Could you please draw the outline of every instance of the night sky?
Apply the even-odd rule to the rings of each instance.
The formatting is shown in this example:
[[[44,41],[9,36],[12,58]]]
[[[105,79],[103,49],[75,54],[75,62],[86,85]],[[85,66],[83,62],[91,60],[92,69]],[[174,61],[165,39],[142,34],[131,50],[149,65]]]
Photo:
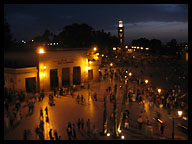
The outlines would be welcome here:
[[[92,27],[96,30],[100,30],[102,29],[106,32],[111,32],[112,35],[117,35],[117,31],[118,21],[121,20],[124,22],[125,36],[125,42],[130,43],[133,39],[137,39],[143,37],[150,39],[155,38],[161,40],[164,44],[174,38],[179,42],[188,42],[188,5],[182,4],[5,4],[4,7],[5,16],[7,20],[11,27],[11,32],[13,33],[13,37],[18,41],[25,40],[30,40],[34,37],[38,35],[42,35],[46,28],[55,34],[57,34],[62,31],[63,27],[74,23],[78,23],[80,24],[85,23]]]

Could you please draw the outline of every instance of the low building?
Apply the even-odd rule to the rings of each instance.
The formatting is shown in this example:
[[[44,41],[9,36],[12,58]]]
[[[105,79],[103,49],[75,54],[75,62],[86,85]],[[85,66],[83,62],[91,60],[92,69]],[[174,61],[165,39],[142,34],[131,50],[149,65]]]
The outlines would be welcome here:
[[[42,52],[37,51],[36,53],[32,52],[28,53],[24,52],[19,52],[14,54],[10,53],[4,54],[4,59],[6,63],[4,67],[4,73],[5,87],[20,91],[21,90],[29,92],[34,91],[41,91],[43,88],[46,92],[55,89],[53,88],[69,87],[75,85],[80,85],[85,82],[93,80],[97,81],[99,78],[99,71],[100,59],[98,54],[94,50],[83,48],[64,49],[60,48],[61,49],[46,49]],[[9,56],[13,54],[15,56]],[[9,64],[12,62],[12,65]]]
[[[15,90],[20,91],[25,91],[29,92],[36,91],[37,81],[37,67],[28,67],[26,68],[4,68],[4,84],[6,88]]]

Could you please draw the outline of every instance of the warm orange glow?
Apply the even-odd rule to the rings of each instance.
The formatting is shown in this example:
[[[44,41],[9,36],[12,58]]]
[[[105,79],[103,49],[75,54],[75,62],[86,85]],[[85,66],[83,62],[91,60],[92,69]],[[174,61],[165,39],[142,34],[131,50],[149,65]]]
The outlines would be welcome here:
[[[177,112],[179,117],[181,117],[183,113],[184,112],[180,110],[178,111]]]
[[[159,119],[157,120],[161,123],[163,123],[163,121]]]
[[[43,48],[40,48],[39,51],[40,55],[41,54],[45,53]]]
[[[132,76],[132,73],[130,71],[129,76]]]
[[[40,78],[45,77],[45,73],[40,73]]]
[[[125,46],[125,48],[128,48],[128,46]]]
[[[145,80],[146,85],[148,82],[148,80]]]
[[[96,53],[97,56],[99,56],[99,53]]]
[[[149,50],[149,48],[144,48],[147,50]]]
[[[92,64],[92,61],[89,61],[89,64]]]
[[[157,89],[158,93],[161,93],[161,89],[157,88],[159,89]]]
[[[116,47],[113,47],[114,52],[116,49]]]
[[[104,54],[102,54],[102,57],[104,57]]]
[[[46,66],[44,66],[44,69],[46,69]]]
[[[186,60],[188,63],[188,52],[186,52]]]
[[[113,63],[110,63],[110,66],[113,66]]]
[[[95,51],[98,49],[95,47],[92,49]]]

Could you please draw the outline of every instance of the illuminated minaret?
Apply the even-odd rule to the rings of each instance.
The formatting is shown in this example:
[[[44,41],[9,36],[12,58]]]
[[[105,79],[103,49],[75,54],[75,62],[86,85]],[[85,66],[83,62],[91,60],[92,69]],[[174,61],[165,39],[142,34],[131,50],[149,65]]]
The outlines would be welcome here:
[[[123,21],[119,21],[118,31],[118,35],[120,43],[120,47],[123,47],[124,43],[124,32]]]

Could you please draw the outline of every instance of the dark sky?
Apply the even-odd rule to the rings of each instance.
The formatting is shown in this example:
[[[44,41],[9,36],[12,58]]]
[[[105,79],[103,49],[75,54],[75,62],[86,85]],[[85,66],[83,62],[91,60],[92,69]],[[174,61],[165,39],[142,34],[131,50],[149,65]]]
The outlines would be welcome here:
[[[174,38],[179,42],[188,42],[188,5],[182,4],[5,4],[4,7],[5,16],[9,24],[10,24],[13,35],[18,41],[25,40],[31,40],[35,36],[40,35],[47,29],[56,34],[62,31],[63,27],[74,23],[78,23],[80,24],[85,23],[91,26],[96,30],[104,29],[105,32],[111,32],[112,35],[117,35],[117,31],[118,21],[122,20],[124,24],[125,34],[125,41],[129,43],[134,39],[137,39],[143,37],[150,39],[154,38],[159,39],[164,43],[169,41]]]

